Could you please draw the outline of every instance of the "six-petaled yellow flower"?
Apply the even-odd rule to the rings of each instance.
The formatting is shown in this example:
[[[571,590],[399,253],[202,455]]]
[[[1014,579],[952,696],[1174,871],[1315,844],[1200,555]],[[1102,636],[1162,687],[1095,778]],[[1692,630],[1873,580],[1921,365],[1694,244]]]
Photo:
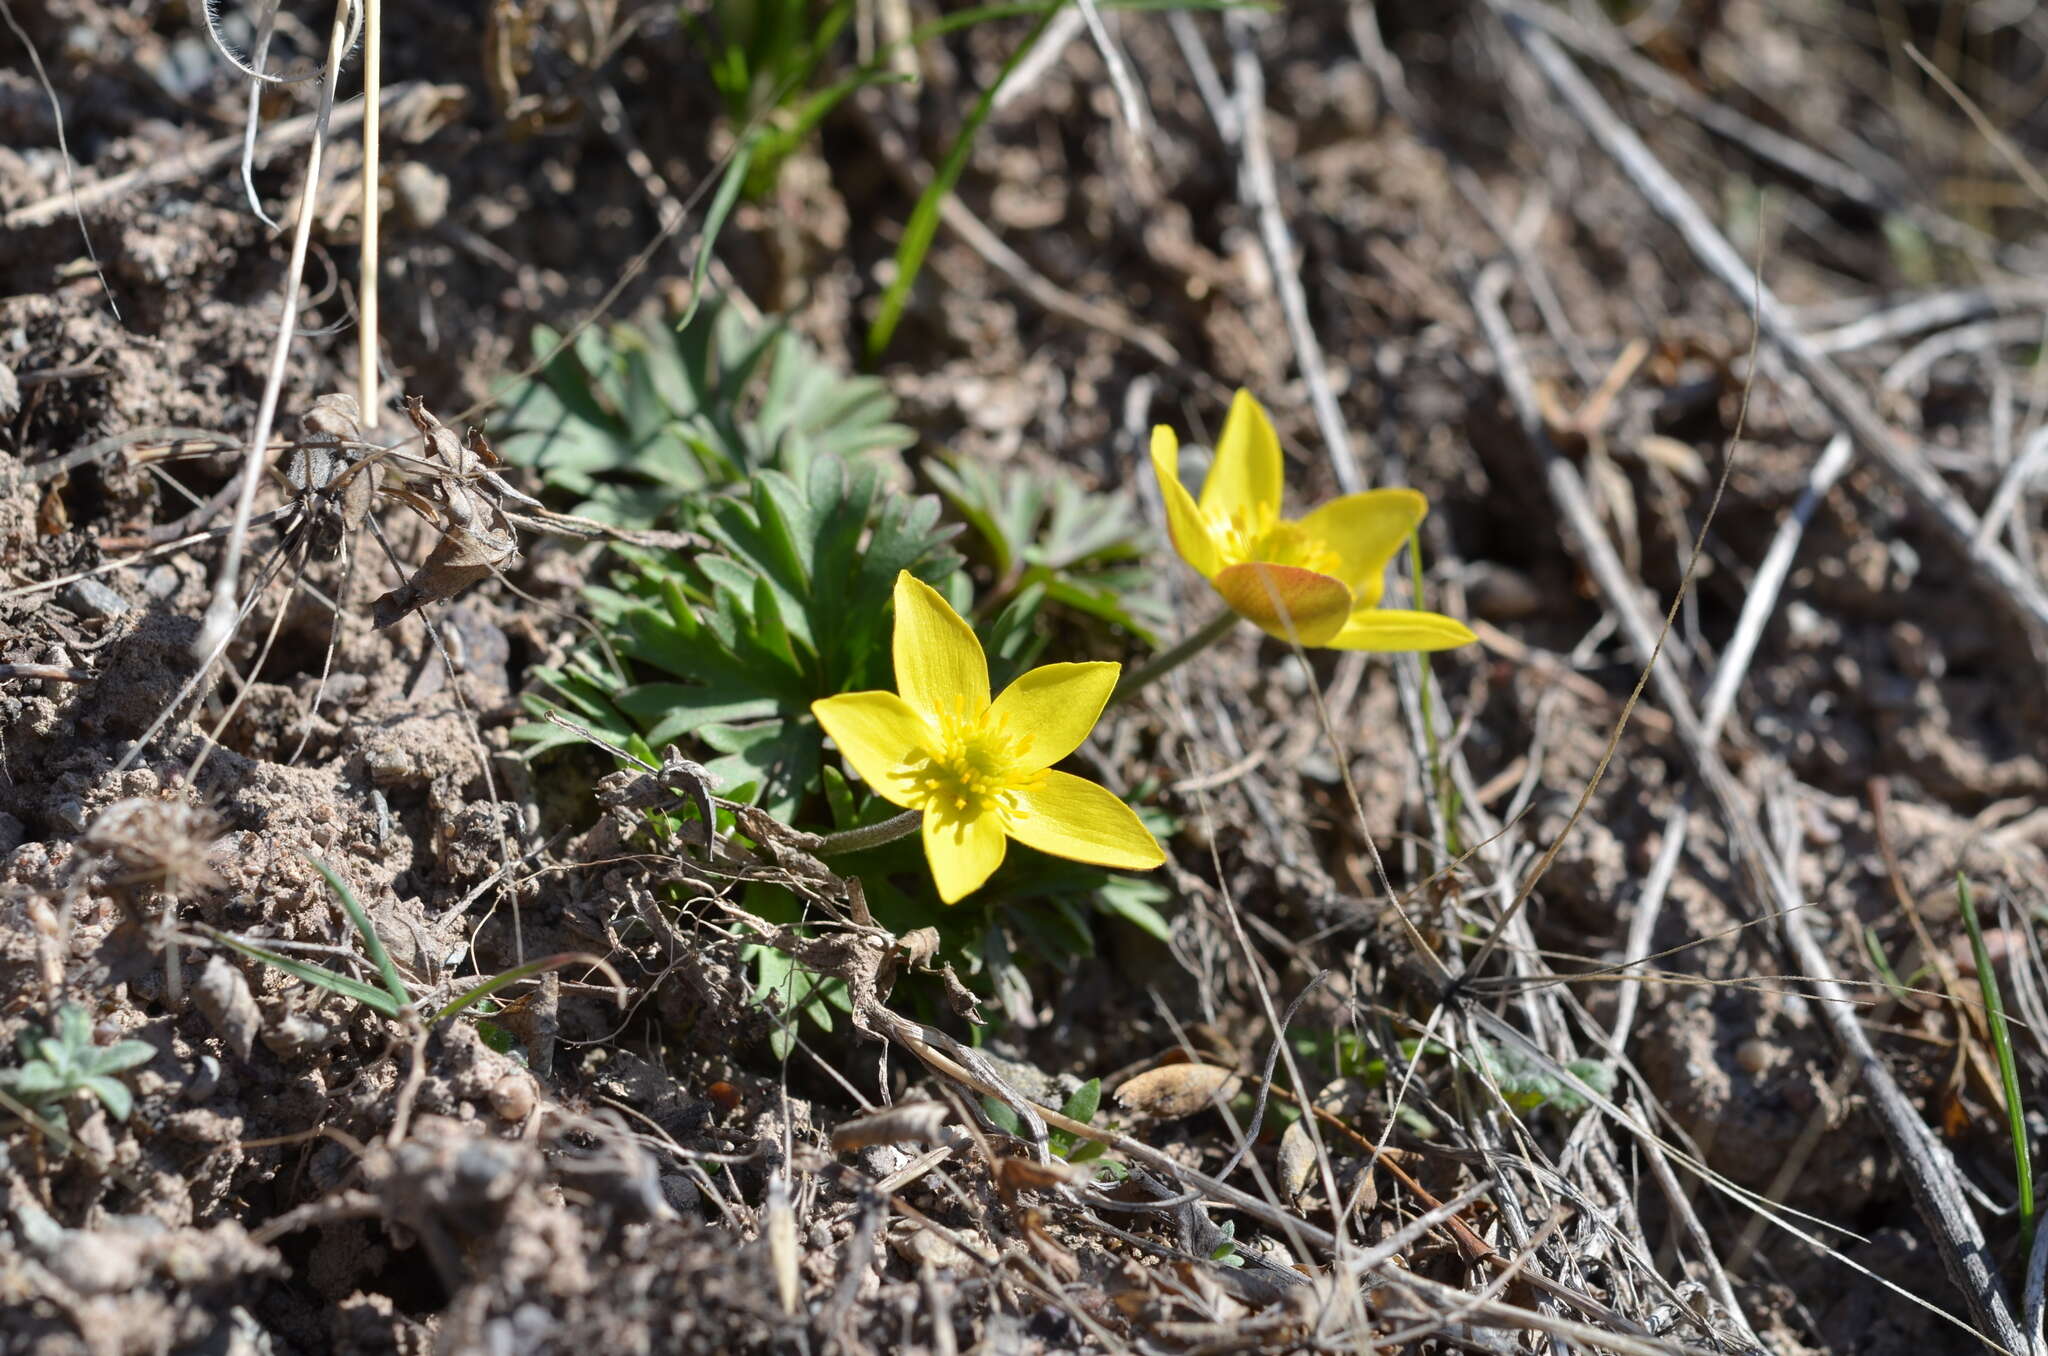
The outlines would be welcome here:
[[[1162,848],[1125,803],[1099,785],[1052,768],[1085,741],[1116,685],[1120,664],[1102,662],[1053,664],[1026,672],[991,701],[985,654],[973,631],[934,589],[904,572],[896,582],[893,651],[898,692],[872,691],[839,695],[813,702],[812,710],[843,756],[878,795],[906,809],[922,811],[922,840],[941,898],[952,904],[981,886],[1003,861],[1010,838],[1047,853],[1106,867],[1140,870],[1157,867],[1165,860]]]
[[[1429,510],[1425,496],[1410,489],[1381,489],[1343,496],[1294,521],[1281,517],[1283,477],[1281,449],[1267,414],[1247,391],[1236,393],[1198,501],[1183,487],[1178,474],[1179,440],[1170,426],[1155,427],[1150,456],[1166,505],[1175,550],[1215,588],[1232,610],[1272,635],[1313,647],[1379,651],[1442,650],[1476,639],[1463,623],[1434,612],[1380,608],[1386,566]]]

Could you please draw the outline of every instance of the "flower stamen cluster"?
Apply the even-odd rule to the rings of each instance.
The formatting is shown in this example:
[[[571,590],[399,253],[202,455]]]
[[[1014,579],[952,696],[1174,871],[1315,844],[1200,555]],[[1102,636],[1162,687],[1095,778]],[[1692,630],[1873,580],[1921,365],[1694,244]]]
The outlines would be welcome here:
[[[1028,817],[1025,793],[1045,784],[1046,770],[1030,766],[1027,758],[1036,739],[1030,734],[1011,731],[1009,714],[990,711],[970,713],[963,698],[937,717],[935,738],[895,772],[910,807],[952,819],[964,819],[991,812],[1010,818]]]

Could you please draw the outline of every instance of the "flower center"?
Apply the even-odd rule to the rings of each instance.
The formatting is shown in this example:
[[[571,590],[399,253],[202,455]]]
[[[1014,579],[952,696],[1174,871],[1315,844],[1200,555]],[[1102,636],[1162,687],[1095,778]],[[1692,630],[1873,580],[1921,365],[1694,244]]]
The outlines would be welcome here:
[[[1255,561],[1300,568],[1335,577],[1341,574],[1341,556],[1324,541],[1306,530],[1300,522],[1281,519],[1271,507],[1260,506],[1210,516],[1209,523],[1225,566]]]
[[[1022,766],[1034,741],[1032,735],[1012,733],[1005,718],[996,717],[990,708],[970,713],[965,698],[956,698],[951,709],[939,712],[932,721],[933,742],[917,750],[895,771],[914,807],[949,822],[967,822],[993,812],[1010,821],[1026,815],[1018,794],[1044,783],[1045,771]]]

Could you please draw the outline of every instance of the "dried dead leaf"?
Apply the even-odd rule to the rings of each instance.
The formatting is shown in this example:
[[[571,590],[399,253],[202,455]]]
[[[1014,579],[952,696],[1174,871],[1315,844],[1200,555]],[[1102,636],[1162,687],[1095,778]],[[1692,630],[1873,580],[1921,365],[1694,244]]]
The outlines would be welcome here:
[[[777,1176],[771,1182],[768,1194],[764,1231],[778,1298],[783,1312],[792,1315],[798,1312],[801,1291],[795,1217],[787,1179]]]
[[[1637,455],[1648,464],[1656,465],[1695,485],[1705,485],[1709,479],[1708,469],[1704,461],[1690,445],[1674,438],[1657,434],[1646,434],[1637,441],[1635,448]]]
[[[1229,1069],[1202,1063],[1186,1062],[1156,1068],[1134,1076],[1119,1086],[1114,1095],[1118,1105],[1128,1113],[1163,1119],[1183,1117],[1201,1111],[1217,1101],[1226,1101],[1235,1095],[1241,1085],[1240,1077]]]
[[[907,1143],[932,1144],[939,1141],[941,1131],[952,1113],[947,1106],[937,1102],[912,1102],[848,1121],[835,1128],[830,1139],[835,1152],[848,1152],[877,1145],[890,1145]]]
[[[1298,1119],[1288,1125],[1282,1135],[1276,1158],[1276,1165],[1282,1194],[1288,1201],[1299,1197],[1309,1185],[1316,1169],[1316,1151],[1303,1121]]]
[[[1064,1185],[1081,1186],[1093,1177],[1093,1168],[1082,1164],[1070,1164],[1056,1159],[1045,1163],[1012,1156],[999,1156],[994,1159],[993,1167],[999,1190],[1006,1197],[1020,1189],[1040,1189]]]

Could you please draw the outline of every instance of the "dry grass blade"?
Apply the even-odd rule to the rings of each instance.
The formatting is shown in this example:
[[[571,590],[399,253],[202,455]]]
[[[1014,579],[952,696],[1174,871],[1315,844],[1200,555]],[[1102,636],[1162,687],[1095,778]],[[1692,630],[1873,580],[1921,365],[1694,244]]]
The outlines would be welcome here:
[[[314,124],[285,283],[282,308],[266,381],[240,476],[233,521],[216,580],[214,594],[191,650],[204,671],[212,666],[231,640],[236,619],[236,595],[244,543],[284,380],[285,366],[292,345],[301,284],[320,180],[320,164],[340,66],[346,49],[345,31],[354,0],[337,0],[329,41],[325,71],[320,90],[320,108]]]
[[[1819,1007],[1842,1053],[1856,1064],[1882,1116],[1886,1130],[1953,1281],[1965,1297],[1982,1332],[2002,1345],[2013,1349],[2018,1329],[2002,1280],[1988,1264],[1982,1232],[1964,1200],[1953,1161],[1938,1153],[1923,1122],[1875,1051],[1804,920],[1805,903],[1764,841],[1749,799],[1708,741],[1684,684],[1667,669],[1652,665],[1648,670],[1728,828],[1760,915],[1775,916],[1784,934],[1794,972],[1812,978],[1818,987]],[[1595,571],[1607,601],[1640,657],[1656,655],[1660,628],[1645,609],[1636,587],[1613,557],[1591,508],[1576,491],[1577,475],[1553,457],[1550,473],[1558,504]],[[1481,284],[1475,299],[1484,324],[1503,355],[1504,372],[1519,367],[1497,299],[1508,275],[1498,268]]]

